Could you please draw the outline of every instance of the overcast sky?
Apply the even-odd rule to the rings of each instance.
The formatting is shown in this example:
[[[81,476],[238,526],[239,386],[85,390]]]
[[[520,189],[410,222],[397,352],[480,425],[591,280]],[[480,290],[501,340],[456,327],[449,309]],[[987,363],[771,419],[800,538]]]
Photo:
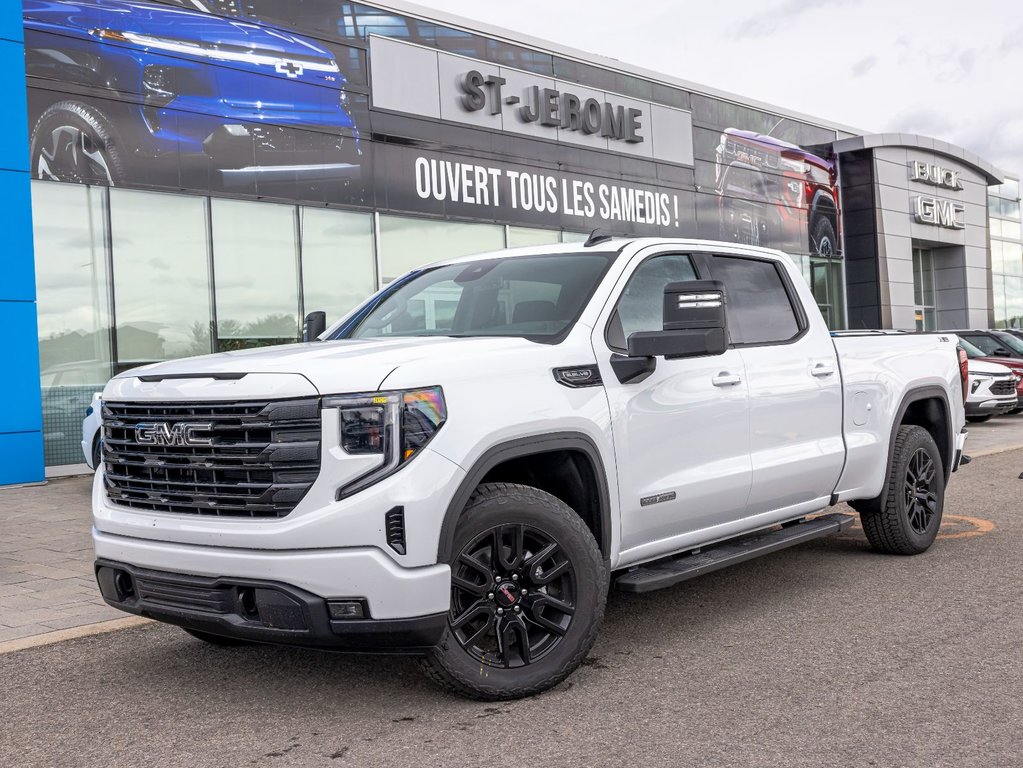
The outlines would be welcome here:
[[[702,84],[872,132],[897,131],[924,134],[962,145],[1012,174],[1023,174],[1023,0],[740,0],[634,0],[628,2],[601,0],[418,0],[424,5],[603,55]]]

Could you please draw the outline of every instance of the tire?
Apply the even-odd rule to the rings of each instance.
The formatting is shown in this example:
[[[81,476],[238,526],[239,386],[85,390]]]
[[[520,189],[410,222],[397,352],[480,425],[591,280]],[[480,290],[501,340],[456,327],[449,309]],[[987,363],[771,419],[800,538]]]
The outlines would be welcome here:
[[[857,507],[865,534],[874,550],[888,554],[913,555],[922,553],[932,545],[940,527],[943,509],[945,479],[940,453],[931,435],[920,426],[902,425],[897,432],[892,460],[886,485],[880,497]],[[915,489],[911,497],[907,492],[910,485]]]
[[[983,415],[981,416],[970,416],[966,417],[968,422],[975,423],[983,423],[989,421],[992,417],[992,415]]]
[[[820,215],[813,227],[811,234],[813,251],[818,255],[824,257],[833,257],[837,250],[837,235],[834,226],[827,215]]]
[[[208,644],[220,647],[233,647],[251,644],[244,640],[217,635],[188,628],[181,628],[189,635]]]
[[[124,182],[123,150],[110,121],[103,112],[89,105],[75,101],[60,101],[45,110],[36,123],[32,133],[31,148],[31,174],[35,178],[78,183],[118,186]]]
[[[427,675],[448,691],[479,700],[508,700],[533,695],[557,685],[577,668],[591,648],[603,618],[609,577],[594,537],[580,517],[561,500],[536,488],[513,484],[482,484],[470,499],[457,526],[452,549],[452,599],[447,626],[438,647],[420,661]],[[506,563],[495,562],[497,550]]]
[[[102,462],[102,447],[101,438],[99,434],[93,439],[92,453],[93,469],[97,471],[100,467]]]

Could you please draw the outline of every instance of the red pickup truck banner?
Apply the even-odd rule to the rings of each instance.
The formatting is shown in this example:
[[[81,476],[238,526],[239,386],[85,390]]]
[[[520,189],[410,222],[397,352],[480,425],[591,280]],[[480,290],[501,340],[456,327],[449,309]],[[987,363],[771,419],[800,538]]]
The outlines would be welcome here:
[[[541,119],[552,126],[564,118],[584,133],[621,139],[606,150],[549,141],[546,136],[513,134],[372,107],[369,36],[386,35],[488,62],[544,76],[573,77],[553,55],[455,30],[357,3],[329,0],[221,2],[217,0],[23,0],[32,174],[45,180],[244,197],[584,231],[599,227],[615,233],[701,237],[829,256],[837,254],[840,235],[835,167],[824,149],[804,149],[774,128],[781,126],[828,141],[827,131],[646,82],[642,101],[624,94],[605,106],[579,98],[563,116],[564,101],[550,104]],[[667,153],[630,156],[651,142],[648,110],[658,110],[683,140],[666,143]],[[579,85],[623,94],[633,85],[608,70],[576,64]],[[478,114],[497,108],[480,103]]]

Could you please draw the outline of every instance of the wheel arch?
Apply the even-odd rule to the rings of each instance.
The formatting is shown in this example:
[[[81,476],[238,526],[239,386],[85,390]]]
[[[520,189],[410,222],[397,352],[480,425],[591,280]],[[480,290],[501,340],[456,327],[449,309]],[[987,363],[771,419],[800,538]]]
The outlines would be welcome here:
[[[888,447],[888,460],[885,468],[890,469],[894,457],[895,445],[895,438],[899,428],[904,425],[915,425],[926,429],[934,439],[942,459],[944,475],[947,483],[954,460],[955,440],[947,392],[941,386],[925,386],[911,390],[904,395],[893,421]]]
[[[612,520],[610,495],[604,463],[596,443],[582,432],[554,432],[548,434],[523,437],[504,442],[490,448],[471,466],[448,505],[440,531],[438,547],[438,563],[450,560],[457,523],[472,494],[479,485],[504,469],[508,470],[531,458],[573,455],[592,473],[592,510],[581,509],[558,493],[552,493],[575,510],[591,529],[606,563],[611,562]],[[540,488],[551,493],[549,488]]]

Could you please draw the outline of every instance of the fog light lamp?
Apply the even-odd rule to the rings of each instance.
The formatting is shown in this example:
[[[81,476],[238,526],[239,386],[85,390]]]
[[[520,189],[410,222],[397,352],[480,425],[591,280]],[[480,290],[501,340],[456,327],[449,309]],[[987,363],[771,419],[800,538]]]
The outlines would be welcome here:
[[[365,611],[362,603],[357,601],[328,601],[328,608],[330,619],[361,619],[365,618]]]

